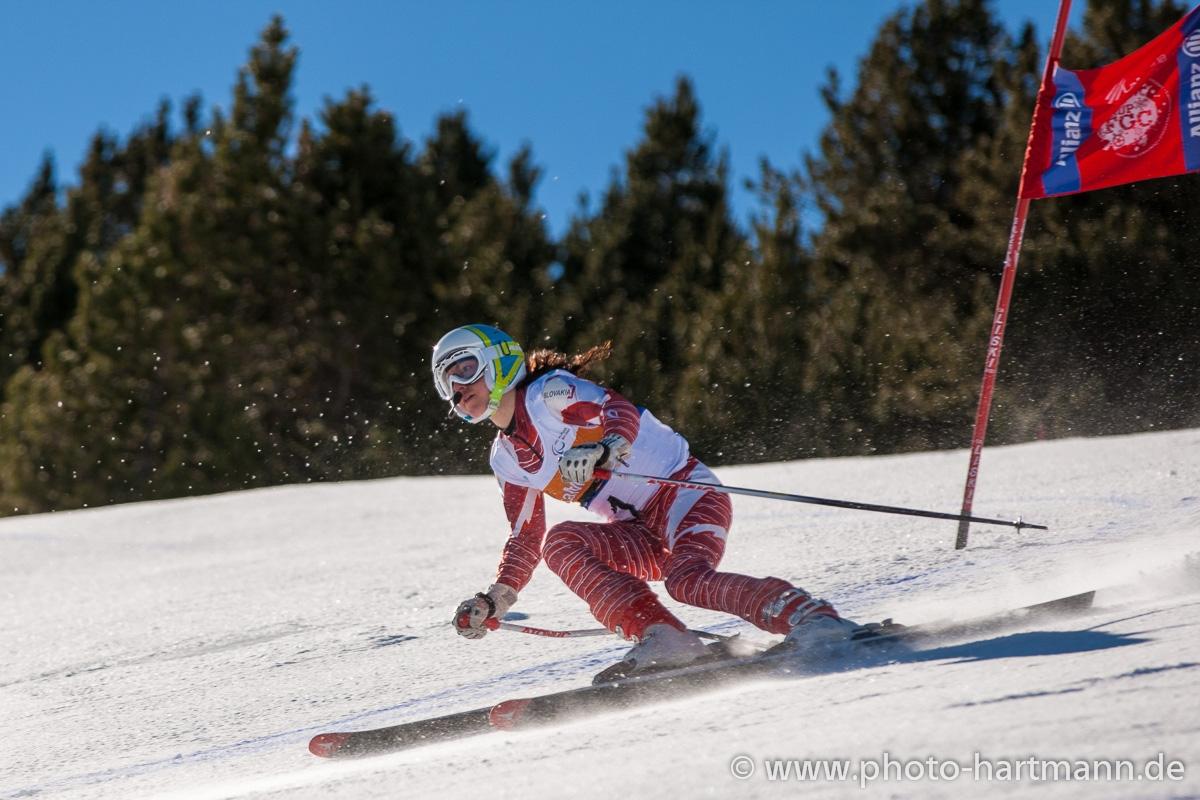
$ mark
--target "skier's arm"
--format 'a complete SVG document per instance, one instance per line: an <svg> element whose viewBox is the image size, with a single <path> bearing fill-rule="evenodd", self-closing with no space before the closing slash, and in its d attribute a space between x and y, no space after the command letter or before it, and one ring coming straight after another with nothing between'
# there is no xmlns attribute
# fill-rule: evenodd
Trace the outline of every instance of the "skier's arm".
<svg viewBox="0 0 1200 800"><path fill-rule="evenodd" d="M514 595L526 586L541 558L542 545L546 530L544 501L542 493L535 489L503 482L502 488L505 511L511 526L511 533L504 547L495 583L514 589Z"/></svg>
<svg viewBox="0 0 1200 800"><path fill-rule="evenodd" d="M517 600L518 593L529 581L541 557L541 550L545 532L545 516L543 495L537 490L501 481L501 489L506 513L512 527L511 533L504 547L496 579L486 592L481 592L463 602L458 608L453 622L458 633L470 639L482 638L488 630L484 625L487 619L502 617Z"/></svg>
<svg viewBox="0 0 1200 800"><path fill-rule="evenodd" d="M636 440L640 427L640 414L635 405L614 391L609 390L603 408L603 414L602 427L606 436L619 435L630 444Z"/></svg>
<svg viewBox="0 0 1200 800"><path fill-rule="evenodd" d="M640 429L640 413L633 404L617 393L582 379L573 378L574 386L567 399L558 403L547 402L548 407L558 412L565 423L584 428L601 428L602 435L599 441L576 445L565 452L560 461L560 470L565 480L579 485L590 481L596 468L612 469L620 465L627 457ZM557 379L566 384L568 379Z"/></svg>

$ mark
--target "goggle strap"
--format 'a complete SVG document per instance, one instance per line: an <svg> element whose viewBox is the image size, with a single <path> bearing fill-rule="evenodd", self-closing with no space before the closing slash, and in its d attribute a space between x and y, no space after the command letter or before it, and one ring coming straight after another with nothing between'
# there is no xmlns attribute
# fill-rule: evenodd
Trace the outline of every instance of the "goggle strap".
<svg viewBox="0 0 1200 800"><path fill-rule="evenodd" d="M489 406L493 411L499 407L502 397L509 385L515 378L523 363L523 352L512 342L502 342L497 346L493 347L493 352L499 351L494 361L497 373L495 383L489 397ZM499 354L516 356L513 366L507 374L500 374L499 369L501 365Z"/></svg>

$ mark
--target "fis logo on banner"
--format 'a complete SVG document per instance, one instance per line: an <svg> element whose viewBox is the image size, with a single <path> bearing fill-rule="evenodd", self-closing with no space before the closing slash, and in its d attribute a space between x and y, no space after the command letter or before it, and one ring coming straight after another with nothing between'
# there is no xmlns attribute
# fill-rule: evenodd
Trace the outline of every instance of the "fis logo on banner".
<svg viewBox="0 0 1200 800"><path fill-rule="evenodd" d="M1109 104L1114 104L1121 100L1123 96L1129 93L1130 89L1123 77L1108 93L1105 98Z"/></svg>

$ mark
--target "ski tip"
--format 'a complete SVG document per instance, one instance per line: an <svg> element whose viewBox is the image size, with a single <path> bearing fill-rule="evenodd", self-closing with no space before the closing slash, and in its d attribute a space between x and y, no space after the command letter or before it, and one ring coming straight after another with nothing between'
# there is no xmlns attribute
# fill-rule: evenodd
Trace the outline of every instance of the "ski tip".
<svg viewBox="0 0 1200 800"><path fill-rule="evenodd" d="M531 701L527 699L515 699L504 701L492 707L489 712L488 718L490 725L494 728L502 730L510 730L518 725L525 710Z"/></svg>
<svg viewBox="0 0 1200 800"><path fill-rule="evenodd" d="M309 742L309 749L311 753L319 757L328 758L334 756L343 746L350 737L349 733L324 733L316 736Z"/></svg>

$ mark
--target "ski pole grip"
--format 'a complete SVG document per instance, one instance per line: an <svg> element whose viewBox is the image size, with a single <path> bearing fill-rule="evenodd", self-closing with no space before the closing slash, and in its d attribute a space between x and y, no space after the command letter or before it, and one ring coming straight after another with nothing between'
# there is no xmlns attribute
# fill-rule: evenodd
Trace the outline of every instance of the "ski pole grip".
<svg viewBox="0 0 1200 800"><path fill-rule="evenodd" d="M484 626L490 630L497 630L500 625L500 620L496 618L489 618L484 621Z"/></svg>
<svg viewBox="0 0 1200 800"><path fill-rule="evenodd" d="M613 474L611 470L599 468L593 470L593 477L602 480L607 480L611 478Z"/></svg>

